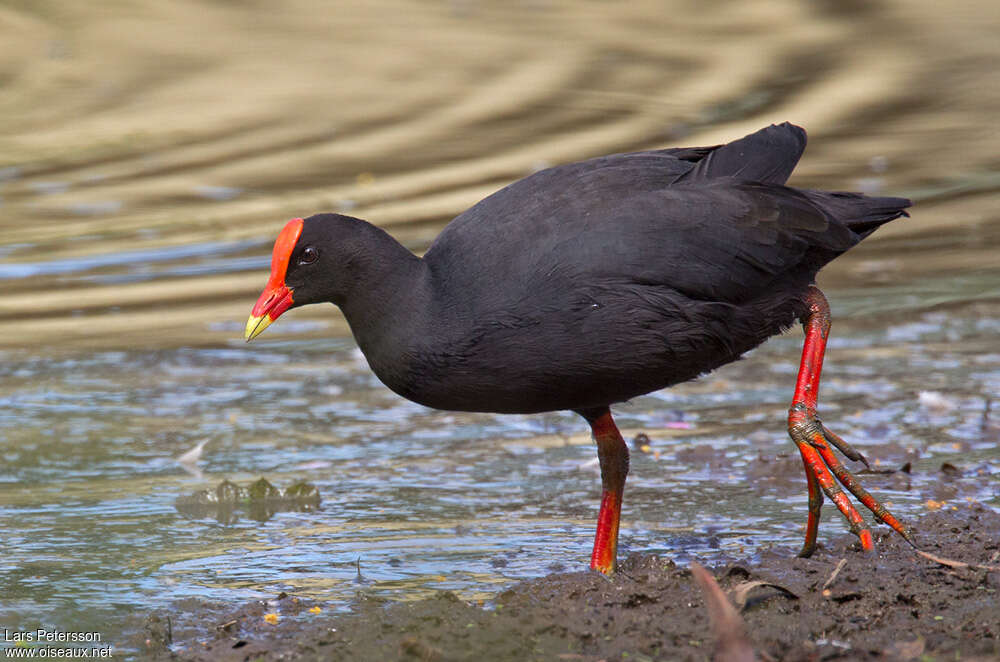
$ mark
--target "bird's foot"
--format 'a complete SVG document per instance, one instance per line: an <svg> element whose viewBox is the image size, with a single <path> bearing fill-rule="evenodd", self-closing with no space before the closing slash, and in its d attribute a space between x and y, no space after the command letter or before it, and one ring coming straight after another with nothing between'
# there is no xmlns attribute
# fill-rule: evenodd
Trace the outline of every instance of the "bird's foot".
<svg viewBox="0 0 1000 662"><path fill-rule="evenodd" d="M809 557L815 549L819 515L824 493L835 503L848 522L852 532L858 536L863 549L869 552L874 551L873 538L863 519L839 485L846 488L881 521L890 526L912 545L916 547L912 532L863 487L857 477L844 466L833 452L829 444L834 445L850 459L863 462L868 466L866 459L845 441L825 427L818 419L814 410L801 403L795 403L789 411L789 434L800 450L805 467L809 484L809 516L804 547L798 556Z"/></svg>

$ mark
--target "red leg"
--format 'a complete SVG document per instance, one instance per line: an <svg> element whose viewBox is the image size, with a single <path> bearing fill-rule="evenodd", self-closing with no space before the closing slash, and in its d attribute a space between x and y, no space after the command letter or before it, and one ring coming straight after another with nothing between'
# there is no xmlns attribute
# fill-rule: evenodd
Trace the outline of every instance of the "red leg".
<svg viewBox="0 0 1000 662"><path fill-rule="evenodd" d="M803 453L803 459L808 487L808 516L804 546L798 555L802 557L809 557L815 549L818 529L821 513L821 509L824 499L822 490L807 458Z"/></svg>
<svg viewBox="0 0 1000 662"><path fill-rule="evenodd" d="M602 478L602 497L590 567L607 575L615 571L620 515L623 493L629 465L629 451L613 419L609 408L577 412L585 417L590 425L597 446Z"/></svg>
<svg viewBox="0 0 1000 662"><path fill-rule="evenodd" d="M788 422L789 434L800 450L806 470L809 488L809 515L804 546L799 556L808 557L814 552L823 492L830 497L848 521L852 532L858 536L865 551L874 551L872 536L863 519L838 484L838 480L882 521L889 525L915 546L911 532L884 508L837 459L828 443L832 443L850 458L864 460L863 456L836 435L825 428L816 416L817 395L825 349L830 327L830 313L827 301L818 287L811 286L805 299L810 311L802 318L806 337L793 402L789 410Z"/></svg>

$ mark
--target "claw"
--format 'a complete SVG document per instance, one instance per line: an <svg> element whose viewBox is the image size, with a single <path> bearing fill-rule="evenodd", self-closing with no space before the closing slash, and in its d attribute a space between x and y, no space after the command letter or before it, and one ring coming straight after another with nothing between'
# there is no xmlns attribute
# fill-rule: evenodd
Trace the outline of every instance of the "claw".
<svg viewBox="0 0 1000 662"><path fill-rule="evenodd" d="M821 441L818 445L814 442L822 459L841 483L845 487L881 521L891 527L899 533L912 545L916 547L910 531L861 485L859 480L840 462L830 448Z"/></svg>

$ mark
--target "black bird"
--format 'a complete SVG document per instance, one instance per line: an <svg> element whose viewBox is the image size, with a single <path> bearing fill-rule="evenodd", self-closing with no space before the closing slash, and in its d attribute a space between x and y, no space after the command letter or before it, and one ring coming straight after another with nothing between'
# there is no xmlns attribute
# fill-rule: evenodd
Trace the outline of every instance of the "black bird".
<svg viewBox="0 0 1000 662"><path fill-rule="evenodd" d="M613 404L696 377L732 361L799 320L807 334L787 427L804 460L809 493L809 515L802 557L813 552L824 491L837 505L866 551L874 549L871 533L837 481L912 544L911 532L868 493L834 455L831 444L855 461L864 457L822 424L816 415L817 391L830 321L828 302L813 282L819 269L891 220L906 215L909 199L792 188L784 185L806 146L805 130L787 123L771 126L726 145L617 154L542 170L493 194L449 222L421 259L373 224L338 214L320 214L286 223L274 246L270 279L245 327L250 341L290 307L330 301L340 307L372 370L390 389L411 400L437 409L513 413L573 410L588 420L597 444L603 491L591 567L606 573L614 571L622 494L628 468L628 452L609 410Z"/></svg>

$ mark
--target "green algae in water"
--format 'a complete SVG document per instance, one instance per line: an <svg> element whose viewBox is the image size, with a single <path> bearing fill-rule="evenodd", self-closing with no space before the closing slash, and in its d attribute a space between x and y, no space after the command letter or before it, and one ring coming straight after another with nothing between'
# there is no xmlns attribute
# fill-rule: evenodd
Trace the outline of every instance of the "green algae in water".
<svg viewBox="0 0 1000 662"><path fill-rule="evenodd" d="M188 496L177 497L174 505L182 515L193 518L214 517L222 523L232 523L239 520L238 513L243 510L250 518L261 522L266 521L276 513L285 511L304 512L317 509L321 503L320 493L316 486L304 480L293 483L284 490L279 489L263 477L244 487L228 480L223 480L214 488L200 490Z"/></svg>

